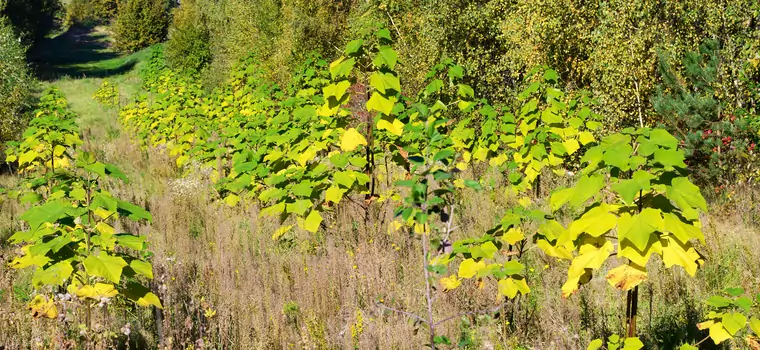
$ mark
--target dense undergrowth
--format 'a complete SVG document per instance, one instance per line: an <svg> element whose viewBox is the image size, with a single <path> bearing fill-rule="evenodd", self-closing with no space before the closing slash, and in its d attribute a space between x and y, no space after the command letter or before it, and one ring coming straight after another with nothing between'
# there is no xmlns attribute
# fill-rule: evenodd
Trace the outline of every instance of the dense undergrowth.
<svg viewBox="0 0 760 350"><path fill-rule="evenodd" d="M151 209L153 225L123 225L147 238L152 264L129 268L157 281L150 284L157 307L152 314L117 303L93 304L68 275L42 281L36 277L61 262L38 261L34 275L4 271L3 283L12 291L8 305L31 302L37 315L66 318L60 325L34 321L22 313L9 314L3 336L22 346L85 346L283 348L417 348L421 346L479 348L567 348L606 347L667 349L717 343L751 346L755 341L757 305L743 293L756 293L755 243L751 221L758 211L744 198L755 194L752 184L734 198L714 207L743 211L743 217L707 214L708 204L690 180L679 140L663 129L631 128L616 132L604 125L590 94L562 92L556 71L543 67L532 71L522 92L507 104L491 105L466 84L464 70L447 59L429 72L424 90L414 97L403 93L390 31L381 28L373 39L350 41L342 57L330 64L316 57L307 61L286 87L271 83L253 55L240 63L225 86L205 91L196 77L168 69L158 49L141 73L145 92L119 111L118 120L128 133L85 144L86 154L117 163L120 168L83 164L82 168L133 180L128 184L106 181L109 196L126 198ZM93 290L108 296L132 285L106 270L93 274ZM30 279L38 283L74 286L54 300L24 287ZM71 259L64 262L89 274L88 261L107 253L90 250L88 243L80 264ZM111 105L119 92L106 82L93 96ZM0 203L6 212L22 212L11 198ZM100 222L88 222L99 235L114 235ZM147 217L125 203L123 216ZM22 262L34 256L26 250L14 263ZM15 337L31 327L33 337ZM9 158L32 153L9 151ZM38 243L47 246L56 241L44 238ZM726 274L725 266L741 267Z"/></svg>
<svg viewBox="0 0 760 350"><path fill-rule="evenodd" d="M109 48L107 26L88 32L102 61L84 57L50 66L51 76L77 76L47 83L62 87L44 92L25 132L7 145L0 190L0 348L140 348L331 349L335 348L606 349L752 349L760 347L758 176L757 57L752 56L758 27L756 3L738 1L717 17L709 0L689 11L671 4L658 8L642 3L577 6L571 0L541 3L486 1L467 4L446 0L425 4L293 3L187 0L168 17L168 1L130 0L124 3L75 1L69 21L116 21L117 45L130 52L169 36L169 42L124 57ZM145 10L153 14L148 35L140 35ZM77 38L85 29L79 28L59 38ZM561 3L575 10L563 16Z"/></svg>

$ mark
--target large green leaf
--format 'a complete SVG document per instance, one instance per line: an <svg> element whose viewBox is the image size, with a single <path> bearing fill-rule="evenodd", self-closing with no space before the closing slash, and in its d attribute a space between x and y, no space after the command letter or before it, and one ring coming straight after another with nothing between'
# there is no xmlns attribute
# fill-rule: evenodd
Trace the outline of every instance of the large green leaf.
<svg viewBox="0 0 760 350"><path fill-rule="evenodd" d="M620 180L616 183L612 184L612 189L617 192L626 204L633 204L636 195L641 191L646 191L650 189L650 180L654 178L652 175L645 171L641 170L637 170L633 175L632 179Z"/></svg>
<svg viewBox="0 0 760 350"><path fill-rule="evenodd" d="M144 219L148 221L152 221L152 215L146 210L138 206L123 200L117 200L118 208L120 214L125 215L132 220L136 221Z"/></svg>
<svg viewBox="0 0 760 350"><path fill-rule="evenodd" d="M89 256L82 262L88 274L92 276L102 277L115 283L119 283L123 269L127 264L123 258L119 257L110 256L104 252L101 252L99 256L91 255Z"/></svg>
<svg viewBox="0 0 760 350"><path fill-rule="evenodd" d="M67 216L67 215L73 208L70 204L62 200L56 200L54 201L50 201L42 205L32 207L21 215L19 219L26 221L29 225L31 231L35 231L44 223L49 223L54 224L60 219Z"/></svg>
<svg viewBox="0 0 760 350"><path fill-rule="evenodd" d="M690 182L688 178L684 177L678 177L671 180L671 185L666 187L666 191L668 198L672 201L682 210L684 215L687 219L694 220L698 219L698 213L696 209L700 209L705 213L707 210L706 202L698 187Z"/></svg>
<svg viewBox="0 0 760 350"><path fill-rule="evenodd" d="M393 90L400 93L401 89L399 78L390 73L374 72L370 77L370 85L376 89L383 94L387 94L391 92L388 90Z"/></svg>
<svg viewBox="0 0 760 350"><path fill-rule="evenodd" d="M632 215L625 213L620 216L618 222L618 239L621 241L625 239L633 243L636 248L642 252L646 251L652 234L660 229L663 225L663 220L659 209L645 208L641 213Z"/></svg>

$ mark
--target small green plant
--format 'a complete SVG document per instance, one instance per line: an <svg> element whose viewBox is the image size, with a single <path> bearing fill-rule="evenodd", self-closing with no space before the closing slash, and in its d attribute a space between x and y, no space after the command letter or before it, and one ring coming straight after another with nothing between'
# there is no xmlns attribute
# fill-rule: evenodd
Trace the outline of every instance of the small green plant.
<svg viewBox="0 0 760 350"><path fill-rule="evenodd" d="M108 80L104 79L101 85L97 91L92 96L95 100L108 107L118 107L120 100L120 95L117 87Z"/></svg>
<svg viewBox="0 0 760 350"><path fill-rule="evenodd" d="M50 291L46 286L60 287L81 298L87 309L87 326L90 327L90 308L105 298L122 296L138 305L162 307L158 297L142 284L143 279L153 279L153 271L144 237L126 233L117 233L113 225L119 218L136 221L153 219L150 214L138 206L115 197L102 186L110 178L126 181L126 176L115 166L96 161L90 153L80 151L76 148L81 142L74 119L75 115L68 110L66 101L57 90L50 90L41 97L42 104L25 135L25 140L12 150L18 152L7 155L12 159L17 159L27 179L20 190L22 200L33 205L18 218L26 223L27 229L13 234L9 239L9 243L21 245L21 254L9 263L10 267L18 269L34 267L32 285L39 292ZM29 306L36 317L56 318L58 312L53 299L40 293L32 301Z"/></svg>

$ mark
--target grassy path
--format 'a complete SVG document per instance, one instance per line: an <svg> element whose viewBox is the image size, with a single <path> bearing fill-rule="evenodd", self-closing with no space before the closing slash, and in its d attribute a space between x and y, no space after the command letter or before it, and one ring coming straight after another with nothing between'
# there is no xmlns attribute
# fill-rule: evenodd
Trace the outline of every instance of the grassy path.
<svg viewBox="0 0 760 350"><path fill-rule="evenodd" d="M107 112L91 97L106 78L119 87L122 103L129 100L140 88L139 70L143 63L150 55L150 47L127 56L114 50L111 46L110 33L106 27L85 28L74 27L53 38L48 39L31 55L37 66L37 73L44 87L56 86L62 91L69 101L71 109L80 116L80 125L86 128L95 129L96 134L102 134L96 129L109 124L106 120L113 116L113 112Z"/></svg>

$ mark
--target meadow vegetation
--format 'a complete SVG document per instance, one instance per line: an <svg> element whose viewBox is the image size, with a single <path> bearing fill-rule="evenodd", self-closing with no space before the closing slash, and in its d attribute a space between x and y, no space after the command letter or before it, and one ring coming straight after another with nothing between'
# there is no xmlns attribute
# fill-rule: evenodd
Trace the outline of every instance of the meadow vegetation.
<svg viewBox="0 0 760 350"><path fill-rule="evenodd" d="M189 0L177 3L161 0L72 0L65 5L45 0L34 15L51 23L30 29L13 21L12 0L0 4L0 71L0 89L15 92L0 100L0 139L4 144L0 181L0 348L113 349L293 349L760 349L760 221L757 144L760 140L760 5L753 1L619 2L441 1L405 2Z"/></svg>

